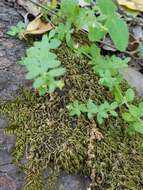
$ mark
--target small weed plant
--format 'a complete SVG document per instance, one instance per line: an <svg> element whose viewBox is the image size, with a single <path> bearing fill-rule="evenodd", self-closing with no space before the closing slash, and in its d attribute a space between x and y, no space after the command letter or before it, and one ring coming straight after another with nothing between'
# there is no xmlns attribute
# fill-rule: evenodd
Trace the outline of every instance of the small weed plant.
<svg viewBox="0 0 143 190"><path fill-rule="evenodd" d="M6 33L11 36L15 36L19 38L20 40L22 38L21 34L25 31L25 24L21 21L19 22L18 23L16 26L12 26L8 32Z"/></svg>
<svg viewBox="0 0 143 190"><path fill-rule="evenodd" d="M26 78L34 80L33 87L37 89L41 96L48 92L53 93L56 88L62 88L64 85L64 81L60 80L61 76L65 74L66 70L62 67L60 62L57 58L56 54L51 51L59 47L62 42L66 42L69 48L71 48L76 54L85 56L90 59L89 63L92 67L94 72L100 76L99 84L109 89L112 93L116 101L112 103L105 101L101 105L97 105L92 100L88 100L87 103L81 103L77 100L67 106L71 116L75 116L79 117L81 113L86 114L90 120L95 114L100 125L110 115L116 117L118 116L116 109L124 105L126 108L126 112L121 114L123 118L129 125L128 131L133 132L138 132L143 134L142 107L143 103L141 102L138 107L132 104L135 96L133 89L128 89L125 93L121 89L121 84L123 79L120 73L121 70L128 67L129 58L122 59L114 55L112 56L103 56L100 51L98 44L106 35L109 35L118 51L123 51L127 48L129 35L127 24L122 20L117 12L117 6L110 0L97 0L96 5L91 8L92 9L80 7L78 0L62 0L59 11L50 18L55 25L55 28L48 34L43 36L42 41L34 43L34 46L28 49L26 57L20 62L25 65L28 71ZM90 45L80 45L75 42L73 38L74 33L86 29L88 32L88 40L90 41ZM14 34L19 36L24 29L24 25L20 22L17 26L10 28L12 29L7 33L13 36ZM92 0L89 0L88 3L93 3ZM48 9L52 11L50 6Z"/></svg>

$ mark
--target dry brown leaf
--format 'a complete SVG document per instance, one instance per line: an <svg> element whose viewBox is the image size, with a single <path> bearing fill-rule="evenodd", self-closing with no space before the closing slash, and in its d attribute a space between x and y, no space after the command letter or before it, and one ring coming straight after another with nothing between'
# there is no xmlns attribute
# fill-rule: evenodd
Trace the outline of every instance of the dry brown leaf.
<svg viewBox="0 0 143 190"><path fill-rule="evenodd" d="M39 16L35 18L32 22L29 23L26 30L23 34L23 36L30 34L35 35L37 35L42 34L52 29L53 27L53 25L49 23L42 21L42 18L41 20L42 15L39 15Z"/></svg>
<svg viewBox="0 0 143 190"><path fill-rule="evenodd" d="M132 10L136 10L142 12L143 12L143 0L117 0L119 4L119 5L124 6Z"/></svg>

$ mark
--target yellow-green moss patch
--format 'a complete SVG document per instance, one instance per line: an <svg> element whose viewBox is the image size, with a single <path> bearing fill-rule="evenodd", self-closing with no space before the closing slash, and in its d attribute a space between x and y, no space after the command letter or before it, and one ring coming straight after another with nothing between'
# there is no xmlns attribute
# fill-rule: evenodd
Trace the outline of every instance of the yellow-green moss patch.
<svg viewBox="0 0 143 190"><path fill-rule="evenodd" d="M14 101L5 104L1 104L0 108L2 112L6 113L10 120L10 126L9 131L14 132L17 137L17 141L15 150L13 153L17 162L21 160L25 155L28 160L28 165L24 168L27 174L27 181L31 184L27 189L41 190L41 186L42 178L39 177L44 169L50 166L70 172L79 172L85 175L90 175L91 168L88 168L87 160L89 160L88 155L90 134L90 130L95 127L103 136L102 140L94 140L92 149L94 156L91 161L95 166L95 174L94 189L100 189L113 190L119 188L131 190L139 190L143 189L143 156L141 148L142 139L139 135L130 137L126 131L127 124L119 117L117 118L111 118L106 121L104 125L98 126L95 121L89 121L86 117L82 116L79 119L75 118L69 117L66 106L74 100L78 100L83 102L89 99L95 100L98 104L108 100L110 103L113 99L112 95L103 87L99 86L98 82L98 78L87 63L89 61L74 56L69 49L64 46L61 49L57 50L57 54L63 65L67 70L66 75L62 78L65 82L65 87L61 90L57 90L54 94L41 97L27 90L23 90L21 96ZM39 187L35 185L39 183Z"/></svg>

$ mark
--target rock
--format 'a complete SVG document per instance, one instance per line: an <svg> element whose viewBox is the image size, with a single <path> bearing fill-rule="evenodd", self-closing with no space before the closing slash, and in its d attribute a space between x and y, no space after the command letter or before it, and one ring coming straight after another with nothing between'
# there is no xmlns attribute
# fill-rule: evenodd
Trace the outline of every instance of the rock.
<svg viewBox="0 0 143 190"><path fill-rule="evenodd" d="M8 126L8 122L7 122L6 118L5 118L2 116L0 116L0 129L3 129L7 127Z"/></svg>
<svg viewBox="0 0 143 190"><path fill-rule="evenodd" d="M55 188L55 190L60 190L62 188L65 190L86 190L89 185L89 178L80 176L81 175L71 175L64 172L61 173L63 174L61 174L58 182Z"/></svg>
<svg viewBox="0 0 143 190"><path fill-rule="evenodd" d="M16 181L12 180L14 179L10 177L5 174L1 174L0 172L0 190L17 190L17 186Z"/></svg>
<svg viewBox="0 0 143 190"><path fill-rule="evenodd" d="M12 163L12 157L7 153L9 152L5 151L1 150L0 153L0 166L1 166Z"/></svg>
<svg viewBox="0 0 143 190"><path fill-rule="evenodd" d="M143 96L143 76L140 72L135 70L136 69L130 68L128 68L126 69L121 72L124 78L125 79L126 79L129 85L137 90L139 96Z"/></svg>
<svg viewBox="0 0 143 190"><path fill-rule="evenodd" d="M0 134L0 151L3 150L4 151L8 151L6 152L11 153L15 145L16 139L17 138L13 135L11 135L3 134L5 133L1 131Z"/></svg>
<svg viewBox="0 0 143 190"><path fill-rule="evenodd" d="M17 12L13 7L9 7L6 3L12 1L8 1L2 0L0 2L0 52L0 94L1 100L5 100L5 101L14 99L18 93L20 88L25 85L25 68L18 63L22 56L24 56L25 52L25 47L26 45L21 41L6 34L10 27L16 25L21 19L20 15Z"/></svg>
<svg viewBox="0 0 143 190"><path fill-rule="evenodd" d="M141 40L142 42L143 38L143 30L141 26L133 26L132 29L134 36L137 40Z"/></svg>

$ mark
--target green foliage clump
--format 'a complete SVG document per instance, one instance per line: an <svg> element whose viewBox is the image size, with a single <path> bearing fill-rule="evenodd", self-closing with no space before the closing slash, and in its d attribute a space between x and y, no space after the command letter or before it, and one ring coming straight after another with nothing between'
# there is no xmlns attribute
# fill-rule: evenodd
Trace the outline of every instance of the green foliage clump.
<svg viewBox="0 0 143 190"><path fill-rule="evenodd" d="M26 76L27 79L34 79L34 81L33 85L36 90L37 88L40 94L40 95L44 95L47 91L48 88L49 93L52 93L57 87L62 88L64 85L63 81L59 80L56 78L61 76L65 73L65 69L61 67L60 66L61 63L60 62L57 58L56 54L50 51L51 50L59 47L61 43L58 39L52 39L48 38L45 34L40 42L36 42L34 43L34 47L29 48L27 51L27 56L20 62L25 65L28 71L27 75Z"/></svg>
<svg viewBox="0 0 143 190"><path fill-rule="evenodd" d="M35 95L28 91L24 91L21 96L15 101L0 105L0 109L9 116L10 123L10 127L8 130L15 133L17 137L16 147L13 153L16 162L18 162L26 155L28 163L23 167L27 175L27 183L26 190L44 190L49 188L44 187L45 181L41 181L43 171L48 167L53 167L53 171L55 171L55 167L68 172L76 172L86 175L90 175L90 170L87 165L88 153L89 132L91 128L96 127L94 120L90 119L90 120L82 115L78 118L68 116L68 111L65 105L68 105L75 100L82 102L86 102L88 98L98 103L96 104L100 106L103 101L113 102L114 98L110 92L98 84L98 76L94 74L87 63L89 61L75 57L72 53L66 46L62 46L56 53L66 69L67 73L63 78L65 82L65 87L61 90L57 90L53 95L49 95L42 97ZM96 173L96 177L94 187L95 190L100 188L109 189L124 188L133 190L136 189L142 189L142 177L143 159L141 147L142 137L134 135L131 138L126 132L127 127L126 123L122 120L121 115L124 109L123 107L122 109L117 111L119 116L117 118L111 117L107 118L104 123L97 125L99 131L104 137L101 141L95 140L93 146L93 153L96 157L91 161L95 163ZM129 87L125 85L121 87L126 91ZM92 106L90 101L89 109L92 113Z"/></svg>
<svg viewBox="0 0 143 190"><path fill-rule="evenodd" d="M117 102L114 102L110 104L106 101L102 104L100 105L96 105L92 100L88 100L87 104L80 103L77 101L76 101L69 105L67 107L70 112L70 115L73 116L78 116L78 118L81 114L82 113L86 113L89 119L91 119L95 116L93 115L97 115L97 120L99 124L102 124L104 120L104 119L108 118L109 113L112 116L117 117L118 115L115 110L118 106Z"/></svg>
<svg viewBox="0 0 143 190"><path fill-rule="evenodd" d="M25 24L24 23L20 21L21 22L17 22L19 23L15 26L12 26L8 32L6 33L11 36L16 36L21 39L21 35L25 30Z"/></svg>

